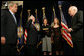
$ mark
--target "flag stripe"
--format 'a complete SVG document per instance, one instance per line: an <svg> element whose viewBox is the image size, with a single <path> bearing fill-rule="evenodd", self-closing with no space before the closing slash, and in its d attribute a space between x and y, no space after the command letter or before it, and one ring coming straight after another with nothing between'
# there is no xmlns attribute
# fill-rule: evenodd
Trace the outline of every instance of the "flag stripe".
<svg viewBox="0 0 84 56"><path fill-rule="evenodd" d="M69 32L68 34L64 29L64 33L71 39L72 39L70 35L69 36Z"/></svg>
<svg viewBox="0 0 84 56"><path fill-rule="evenodd" d="M68 27L63 23L60 24L66 29L68 29Z"/></svg>
<svg viewBox="0 0 84 56"><path fill-rule="evenodd" d="M27 40L27 29L25 29L24 40L25 44Z"/></svg>
<svg viewBox="0 0 84 56"><path fill-rule="evenodd" d="M63 34L63 38L64 36L68 43L69 42L71 44L70 40L68 40L66 36Z"/></svg>
<svg viewBox="0 0 84 56"><path fill-rule="evenodd" d="M73 44L71 40L71 42L67 39L65 35L62 35L69 45L73 48Z"/></svg>
<svg viewBox="0 0 84 56"><path fill-rule="evenodd" d="M23 39L26 41L26 38Z"/></svg>
<svg viewBox="0 0 84 56"><path fill-rule="evenodd" d="M26 41L26 37L24 37L25 42Z"/></svg>
<svg viewBox="0 0 84 56"><path fill-rule="evenodd" d="M27 36L27 32L25 32L26 37Z"/></svg>
<svg viewBox="0 0 84 56"><path fill-rule="evenodd" d="M27 33L27 30L25 28L25 33Z"/></svg>
<svg viewBox="0 0 84 56"><path fill-rule="evenodd" d="M25 38L27 38L27 35L25 33Z"/></svg>
<svg viewBox="0 0 84 56"><path fill-rule="evenodd" d="M72 42L70 38L64 33L62 33L62 34L67 37L64 37L68 39L66 40L70 40L68 41Z"/></svg>
<svg viewBox="0 0 84 56"><path fill-rule="evenodd" d="M26 40L28 38L25 37L24 39Z"/></svg>

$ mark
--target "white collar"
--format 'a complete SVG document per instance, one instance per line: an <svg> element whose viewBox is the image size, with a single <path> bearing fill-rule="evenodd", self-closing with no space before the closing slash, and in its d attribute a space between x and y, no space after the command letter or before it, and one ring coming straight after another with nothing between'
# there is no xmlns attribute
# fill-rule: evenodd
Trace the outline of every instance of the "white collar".
<svg viewBox="0 0 84 56"><path fill-rule="evenodd" d="M9 10L12 15L14 15L14 13L10 10Z"/></svg>

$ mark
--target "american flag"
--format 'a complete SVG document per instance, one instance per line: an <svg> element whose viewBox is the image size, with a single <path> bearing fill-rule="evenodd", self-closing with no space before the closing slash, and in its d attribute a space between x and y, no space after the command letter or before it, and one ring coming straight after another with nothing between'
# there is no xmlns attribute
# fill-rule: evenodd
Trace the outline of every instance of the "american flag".
<svg viewBox="0 0 84 56"><path fill-rule="evenodd" d="M25 29L24 38L24 42L26 45L27 37L27 29Z"/></svg>
<svg viewBox="0 0 84 56"><path fill-rule="evenodd" d="M64 17L62 10L60 11L61 15L61 20L62 32L61 31L62 36L73 49L73 44L71 34L68 32L67 31L68 28L67 23Z"/></svg>
<svg viewBox="0 0 84 56"><path fill-rule="evenodd" d="M58 3L60 11L61 17L61 21L62 31L61 32L62 36L73 49L73 44L71 34L68 32L67 31L68 28L67 23L65 19L61 8L62 4L64 1L58 1Z"/></svg>

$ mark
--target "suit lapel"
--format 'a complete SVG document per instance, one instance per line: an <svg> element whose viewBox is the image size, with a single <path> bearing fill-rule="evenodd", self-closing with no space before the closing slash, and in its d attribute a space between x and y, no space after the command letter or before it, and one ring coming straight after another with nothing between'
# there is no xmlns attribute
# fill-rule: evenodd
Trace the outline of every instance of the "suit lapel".
<svg viewBox="0 0 84 56"><path fill-rule="evenodd" d="M17 25L15 22L13 15L9 12L10 16L10 17L13 21L13 23Z"/></svg>

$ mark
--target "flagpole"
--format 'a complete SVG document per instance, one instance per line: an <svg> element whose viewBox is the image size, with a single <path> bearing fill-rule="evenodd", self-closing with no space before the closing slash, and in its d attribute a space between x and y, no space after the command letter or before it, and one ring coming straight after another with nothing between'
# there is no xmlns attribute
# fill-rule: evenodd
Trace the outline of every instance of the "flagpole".
<svg viewBox="0 0 84 56"><path fill-rule="evenodd" d="M26 11L28 11L28 18L29 18L31 10L30 9Z"/></svg>
<svg viewBox="0 0 84 56"><path fill-rule="evenodd" d="M20 52L23 47L22 43L24 42L22 42L23 38L20 37L23 37L23 32L22 21L22 17L23 7L23 3L22 5L22 9L20 15L20 26L18 26L17 30L18 28L18 37L21 41L21 45L22 45L19 50L18 45L19 44L20 44L20 41L18 39L19 43L17 44L17 50L19 53L20 55Z"/></svg>
<svg viewBox="0 0 84 56"><path fill-rule="evenodd" d="M39 30L40 32L40 24L38 23L37 16L37 9L35 9L36 17L36 21L35 26L38 32Z"/></svg>
<svg viewBox="0 0 84 56"><path fill-rule="evenodd" d="M62 5L58 5L58 6L60 10L61 21L62 21L62 17L61 12L62 14L62 7L61 9Z"/></svg>
<svg viewBox="0 0 84 56"><path fill-rule="evenodd" d="M43 19L46 18L45 13L45 7L42 7L43 13Z"/></svg>
<svg viewBox="0 0 84 56"><path fill-rule="evenodd" d="M36 17L36 22L38 22L37 17L37 9L35 9Z"/></svg>
<svg viewBox="0 0 84 56"><path fill-rule="evenodd" d="M35 9L36 17L37 20L37 9Z"/></svg>
<svg viewBox="0 0 84 56"><path fill-rule="evenodd" d="M22 17L23 5L22 6L22 10L20 14L20 27L22 24Z"/></svg>
<svg viewBox="0 0 84 56"><path fill-rule="evenodd" d="M53 8L54 18L56 17L54 5Z"/></svg>

